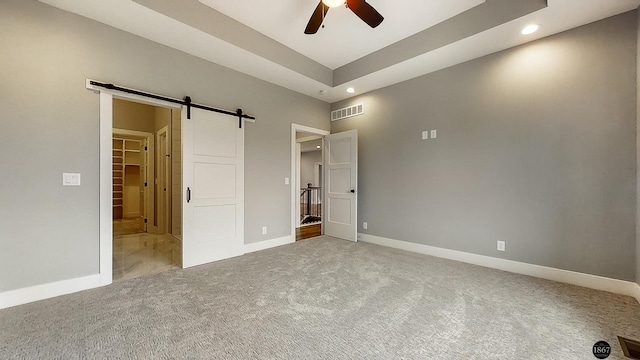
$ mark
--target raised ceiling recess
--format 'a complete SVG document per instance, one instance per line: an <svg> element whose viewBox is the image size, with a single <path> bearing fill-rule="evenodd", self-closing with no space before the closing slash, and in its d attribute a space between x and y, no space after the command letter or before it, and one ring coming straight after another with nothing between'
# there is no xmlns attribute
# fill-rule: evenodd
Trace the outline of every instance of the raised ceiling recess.
<svg viewBox="0 0 640 360"><path fill-rule="evenodd" d="M354 15L353 10L343 6L332 7L322 23L325 27L312 36L304 34L310 16L318 8L319 0L284 0L268 2L261 0L229 1L225 0L39 0L45 3L95 20L207 60L327 102L334 102L353 96L344 90L353 86L361 94L547 36L635 9L640 5L639 0L365 0L385 19L374 28ZM528 24L542 24L541 30L525 37L519 33Z"/></svg>

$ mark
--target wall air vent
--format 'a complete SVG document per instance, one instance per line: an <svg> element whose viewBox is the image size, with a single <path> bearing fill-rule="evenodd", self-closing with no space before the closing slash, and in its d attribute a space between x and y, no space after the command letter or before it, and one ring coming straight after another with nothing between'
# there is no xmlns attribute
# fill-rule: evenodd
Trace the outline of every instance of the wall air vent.
<svg viewBox="0 0 640 360"><path fill-rule="evenodd" d="M357 104L352 106L340 109L335 110L331 112L331 121L334 121L343 119L364 114L364 106L361 102L361 104Z"/></svg>

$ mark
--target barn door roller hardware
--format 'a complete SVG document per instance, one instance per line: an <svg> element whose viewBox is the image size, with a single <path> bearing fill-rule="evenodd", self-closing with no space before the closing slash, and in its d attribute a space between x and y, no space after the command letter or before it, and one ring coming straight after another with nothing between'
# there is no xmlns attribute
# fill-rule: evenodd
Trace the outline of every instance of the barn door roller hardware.
<svg viewBox="0 0 640 360"><path fill-rule="evenodd" d="M255 117L244 113L242 109L237 109L235 112L226 110L219 109L203 105L193 103L191 97L187 96L182 100L162 96L122 87L107 83L102 83L90 79L89 84L93 86L101 87L106 89L119 91L122 92L155 99L177 104L183 105L187 107L187 119L191 119L191 107L223 114L231 116L238 117L239 121L239 127L242 128L243 120L255 122Z"/></svg>

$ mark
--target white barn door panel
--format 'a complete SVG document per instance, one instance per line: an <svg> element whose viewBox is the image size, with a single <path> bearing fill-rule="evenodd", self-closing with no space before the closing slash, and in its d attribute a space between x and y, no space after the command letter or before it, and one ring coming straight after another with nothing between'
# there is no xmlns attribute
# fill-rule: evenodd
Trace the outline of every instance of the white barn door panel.
<svg viewBox="0 0 640 360"><path fill-rule="evenodd" d="M325 197L324 234L351 241L357 241L357 160L358 156L357 149L357 129L325 136Z"/></svg>
<svg viewBox="0 0 640 360"><path fill-rule="evenodd" d="M191 119L187 119L186 107L182 110L183 167L183 267L185 268L241 255L244 254L244 130L238 127L238 118L213 112L191 108Z"/></svg>

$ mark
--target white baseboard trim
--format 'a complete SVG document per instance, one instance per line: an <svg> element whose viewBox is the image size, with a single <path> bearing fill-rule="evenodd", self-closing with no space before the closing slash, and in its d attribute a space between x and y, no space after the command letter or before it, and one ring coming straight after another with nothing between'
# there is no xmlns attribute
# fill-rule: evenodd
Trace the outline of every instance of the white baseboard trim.
<svg viewBox="0 0 640 360"><path fill-rule="evenodd" d="M104 276L97 274L84 277L54 282L0 293L0 309L12 307L28 303L55 297L111 284L112 280L111 277ZM291 236L283 237L244 245L244 252L249 253L288 244L295 242L295 238Z"/></svg>
<svg viewBox="0 0 640 360"><path fill-rule="evenodd" d="M633 295L638 302L639 304L640 302L640 284L635 284L634 295Z"/></svg>
<svg viewBox="0 0 640 360"><path fill-rule="evenodd" d="M101 286L101 276L98 274L79 278L66 280L13 290L0 293L0 309L7 308L24 304L68 294Z"/></svg>
<svg viewBox="0 0 640 360"><path fill-rule="evenodd" d="M366 234L360 234L359 240L365 242L398 249L471 264L544 279L610 292L635 297L640 304L640 286L636 283L594 275L548 267L486 256L403 241L385 238Z"/></svg>
<svg viewBox="0 0 640 360"><path fill-rule="evenodd" d="M359 240L365 242L422 254L496 269L580 286L634 297L640 304L640 286L636 283L576 272L508 260L430 246L385 238L364 234L359 234ZM11 307L103 286L111 283L110 279L103 279L100 274L39 285L0 293L0 309ZM244 250L246 254L296 242L293 236L286 236L245 245Z"/></svg>
<svg viewBox="0 0 640 360"><path fill-rule="evenodd" d="M267 240L249 244L245 244L244 249L244 253L249 253L264 250L275 247L293 243L295 242L295 238L290 235L284 237Z"/></svg>

